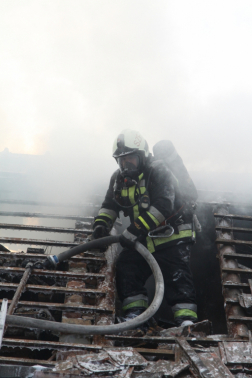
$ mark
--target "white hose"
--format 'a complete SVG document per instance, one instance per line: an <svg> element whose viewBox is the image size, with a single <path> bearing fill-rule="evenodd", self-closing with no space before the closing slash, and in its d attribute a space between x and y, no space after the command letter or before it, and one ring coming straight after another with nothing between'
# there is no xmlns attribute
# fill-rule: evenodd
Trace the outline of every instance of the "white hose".
<svg viewBox="0 0 252 378"><path fill-rule="evenodd" d="M150 319L157 311L162 303L164 292L164 283L161 271L155 259L145 246L136 241L135 248L147 262L152 270L155 281L155 295L153 300L149 307L142 314L131 320L119 324L98 326L99 325L74 325L56 322L42 320L12 315L6 315L6 324L13 326L28 328L37 328L45 330L49 330L55 332L60 332L70 334L95 335L100 334L115 334L136 328ZM111 244L119 241L118 240L119 236L110 236ZM106 244L108 238L101 238L100 241L104 240ZM87 244L89 245L93 242L90 242L85 244L85 250L87 250Z"/></svg>

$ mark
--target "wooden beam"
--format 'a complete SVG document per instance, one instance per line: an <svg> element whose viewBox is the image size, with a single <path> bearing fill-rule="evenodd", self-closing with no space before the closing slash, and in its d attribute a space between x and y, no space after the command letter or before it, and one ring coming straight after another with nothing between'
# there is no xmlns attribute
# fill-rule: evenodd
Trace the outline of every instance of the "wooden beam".
<svg viewBox="0 0 252 378"><path fill-rule="evenodd" d="M200 357L192 348L186 340L181 338L176 338L176 342L182 350L185 357L190 365L192 373L195 377L202 378L234 378L227 368L224 366L222 362L216 355L212 356L212 360L211 361L208 355L208 359L203 361ZM216 363L216 359L218 359L218 366ZM210 353L206 354L210 355Z"/></svg>

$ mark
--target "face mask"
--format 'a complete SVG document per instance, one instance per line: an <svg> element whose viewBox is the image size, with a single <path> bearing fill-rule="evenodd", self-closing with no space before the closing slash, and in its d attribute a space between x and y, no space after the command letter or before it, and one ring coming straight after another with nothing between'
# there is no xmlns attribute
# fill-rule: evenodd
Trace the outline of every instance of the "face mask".
<svg viewBox="0 0 252 378"><path fill-rule="evenodd" d="M122 176L124 182L124 186L129 187L130 187L136 184L138 180L139 172L140 161L139 157L135 154L130 154L128 155L122 156L117 159L118 163L121 173L121 178Z"/></svg>

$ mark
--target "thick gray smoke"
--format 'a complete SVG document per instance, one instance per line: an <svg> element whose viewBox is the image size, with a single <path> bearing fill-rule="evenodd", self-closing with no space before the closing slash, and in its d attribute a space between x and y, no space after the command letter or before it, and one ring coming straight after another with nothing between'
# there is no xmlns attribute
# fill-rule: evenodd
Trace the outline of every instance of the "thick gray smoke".
<svg viewBox="0 0 252 378"><path fill-rule="evenodd" d="M107 0L42 0L1 0L0 8L0 152L7 148L13 153L46 154L38 172L33 176L33 180L41 190L41 196L75 202L94 192L103 194L116 165L111 156L112 143L117 134L126 127L138 129L146 138L151 146L161 139L171 139L188 168L203 187L215 188L215 183L209 179L211 172L231 172L231 176L245 172L250 175L252 154L251 143L251 56L252 6L250 1L213 1L209 2L180 0L176 1L129 0L125 1ZM209 172L206 181L199 179L201 172ZM233 179L229 185L231 190L235 187L237 180Z"/></svg>

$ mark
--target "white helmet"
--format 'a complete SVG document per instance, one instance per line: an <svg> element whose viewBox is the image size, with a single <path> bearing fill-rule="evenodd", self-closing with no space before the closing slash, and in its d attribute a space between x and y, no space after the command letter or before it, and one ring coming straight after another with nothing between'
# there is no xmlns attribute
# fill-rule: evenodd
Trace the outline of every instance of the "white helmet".
<svg viewBox="0 0 252 378"><path fill-rule="evenodd" d="M120 169L122 173L127 170L127 174L132 174L134 175L142 173L146 159L149 155L149 150L148 145L146 141L138 131L133 130L129 129L125 129L119 134L114 143L113 148L113 156L119 164ZM122 164L122 160L127 158L125 157L129 155L135 156L138 158L138 162L135 167L131 166L130 163L126 164Z"/></svg>
<svg viewBox="0 0 252 378"><path fill-rule="evenodd" d="M149 150L148 145L146 141L138 131L133 130L129 129L124 129L118 136L114 142L113 149L113 157L117 158L121 156L130 154L138 151L142 151L143 155L147 158L149 154Z"/></svg>

